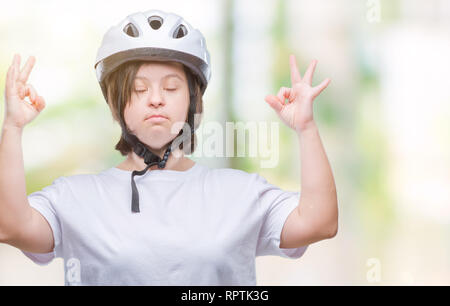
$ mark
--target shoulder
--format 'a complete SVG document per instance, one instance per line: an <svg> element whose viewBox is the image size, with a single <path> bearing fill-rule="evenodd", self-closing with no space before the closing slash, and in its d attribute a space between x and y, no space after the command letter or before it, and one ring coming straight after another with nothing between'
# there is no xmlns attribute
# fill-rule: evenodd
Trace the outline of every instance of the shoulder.
<svg viewBox="0 0 450 306"><path fill-rule="evenodd" d="M74 173L58 178L64 180L66 185L70 188L74 189L75 188L79 189L80 188L84 188L88 189L96 186L101 180L101 173L97 174L98 173Z"/></svg>
<svg viewBox="0 0 450 306"><path fill-rule="evenodd" d="M243 187L253 184L260 179L258 173L253 173L247 172L243 170L230 168L209 168L205 175L206 181L211 182L215 182L219 184L236 185Z"/></svg>

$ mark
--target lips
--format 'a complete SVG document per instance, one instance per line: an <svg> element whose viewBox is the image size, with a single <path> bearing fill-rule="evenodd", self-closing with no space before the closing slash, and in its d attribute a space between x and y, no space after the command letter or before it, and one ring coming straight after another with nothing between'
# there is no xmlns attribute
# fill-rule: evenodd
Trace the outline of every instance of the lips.
<svg viewBox="0 0 450 306"><path fill-rule="evenodd" d="M147 120L153 118L168 119L166 116L159 114L152 114L154 115L149 115L144 119Z"/></svg>

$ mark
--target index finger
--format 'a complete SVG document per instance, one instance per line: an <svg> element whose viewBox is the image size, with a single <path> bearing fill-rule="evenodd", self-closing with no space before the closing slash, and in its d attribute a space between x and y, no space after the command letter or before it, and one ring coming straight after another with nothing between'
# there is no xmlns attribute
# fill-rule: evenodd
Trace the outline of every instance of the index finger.
<svg viewBox="0 0 450 306"><path fill-rule="evenodd" d="M308 67L306 73L305 71L304 80L310 85L312 84L312 80L315 69L317 64L317 60L313 60Z"/></svg>
<svg viewBox="0 0 450 306"><path fill-rule="evenodd" d="M30 56L27 61L25 65L21 71L20 70L19 80L25 83L27 82L29 75L35 63L35 58L34 56Z"/></svg>
<svg viewBox="0 0 450 306"><path fill-rule="evenodd" d="M18 80L19 76L20 68L20 63L21 59L19 54L15 53L13 59L13 64L12 62L13 68L13 78L14 82Z"/></svg>
<svg viewBox="0 0 450 306"><path fill-rule="evenodd" d="M291 54L290 57L290 63L291 77L291 81L292 85L301 81L301 76L297 66L296 60L295 56Z"/></svg>
<svg viewBox="0 0 450 306"><path fill-rule="evenodd" d="M9 96L9 94L12 89L13 89L14 81L14 68L13 63L9 68L7 72L6 83L5 93L8 98Z"/></svg>

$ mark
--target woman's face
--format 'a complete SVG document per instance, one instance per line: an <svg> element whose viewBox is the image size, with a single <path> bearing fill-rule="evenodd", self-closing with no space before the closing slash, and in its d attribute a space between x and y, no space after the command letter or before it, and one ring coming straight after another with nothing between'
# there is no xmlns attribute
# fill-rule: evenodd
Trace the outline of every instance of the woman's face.
<svg viewBox="0 0 450 306"><path fill-rule="evenodd" d="M129 130L151 149L158 150L162 148L169 142L176 137L182 128L182 123L186 122L189 105L189 92L186 75L183 68L182 64L174 62L146 62L138 69L132 89L131 99L125 108L124 113L124 118ZM164 117L157 118L148 118L153 115L160 115ZM176 130L172 131L172 127L175 123Z"/></svg>

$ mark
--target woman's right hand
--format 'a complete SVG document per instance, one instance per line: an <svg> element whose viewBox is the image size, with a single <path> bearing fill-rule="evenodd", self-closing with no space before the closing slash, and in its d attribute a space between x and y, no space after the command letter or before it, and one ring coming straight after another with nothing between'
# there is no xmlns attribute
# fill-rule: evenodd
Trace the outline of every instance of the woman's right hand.
<svg viewBox="0 0 450 306"><path fill-rule="evenodd" d="M12 65L9 68L7 74L5 90L5 108L4 125L16 127L21 129L35 118L45 107L45 102L43 97L39 96L31 84L27 84L27 81L35 62L34 56L29 57L25 65L21 71L20 68L20 55L15 53ZM24 99L28 96L30 100L30 102Z"/></svg>

